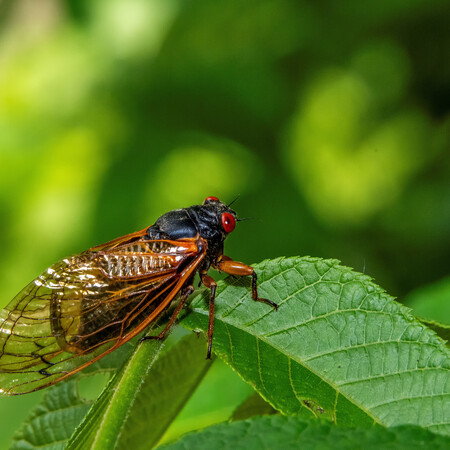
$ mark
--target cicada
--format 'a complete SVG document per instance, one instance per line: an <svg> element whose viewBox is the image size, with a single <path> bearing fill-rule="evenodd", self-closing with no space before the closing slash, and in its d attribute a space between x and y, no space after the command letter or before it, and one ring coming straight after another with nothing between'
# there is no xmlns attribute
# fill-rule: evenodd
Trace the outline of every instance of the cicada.
<svg viewBox="0 0 450 450"><path fill-rule="evenodd" d="M239 220L235 211L216 197L208 197L202 204L171 211L159 217L153 225L142 230L113 240L57 262L24 288L0 313L0 392L7 394L21 394L38 390L54 384L79 371L113 351L159 319L175 299L179 301L165 327L158 336L147 336L143 339L162 339L172 326L186 301L194 290L194 276L199 273L200 283L210 290L207 358L210 358L213 335L216 282L207 273L210 267L231 275L252 277L251 290L253 300L264 302L276 308L276 303L258 296L256 273L251 266L233 260L223 254L224 241Z"/></svg>

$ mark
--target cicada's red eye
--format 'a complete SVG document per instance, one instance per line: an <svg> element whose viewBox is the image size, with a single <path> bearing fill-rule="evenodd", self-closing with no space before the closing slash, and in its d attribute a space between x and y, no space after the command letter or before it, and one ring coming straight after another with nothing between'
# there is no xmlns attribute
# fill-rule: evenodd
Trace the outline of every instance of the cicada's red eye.
<svg viewBox="0 0 450 450"><path fill-rule="evenodd" d="M236 221L233 215L229 213L223 213L221 218L223 227L226 233L230 233L234 230L236 223Z"/></svg>
<svg viewBox="0 0 450 450"><path fill-rule="evenodd" d="M215 201L219 202L220 201L217 197L213 196L211 196L207 197L204 201L205 204L208 201Z"/></svg>

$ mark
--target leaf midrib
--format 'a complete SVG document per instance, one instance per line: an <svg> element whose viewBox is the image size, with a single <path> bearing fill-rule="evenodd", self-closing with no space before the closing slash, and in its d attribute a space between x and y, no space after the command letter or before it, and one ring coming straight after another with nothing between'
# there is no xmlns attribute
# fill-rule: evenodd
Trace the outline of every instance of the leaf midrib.
<svg viewBox="0 0 450 450"><path fill-rule="evenodd" d="M109 397L109 403L101 420L100 419L98 430L91 444L91 448L97 448L98 444L98 438L103 434L102 432L105 421L109 416L109 412L113 406L116 406L114 399L118 396L124 396L121 387L126 381L129 381L126 376L121 376L119 381L112 391L112 393ZM162 342L159 348L153 353L152 357L147 366L147 372L141 376L141 386L144 381L145 376L158 358L164 344ZM139 350L139 346L128 360L125 366L120 373L126 374L128 371L130 366L132 366L135 359L140 357ZM129 403L130 409L136 398L139 389L135 389ZM126 419L126 415L119 431L119 436Z"/></svg>
<svg viewBox="0 0 450 450"><path fill-rule="evenodd" d="M155 446L157 446L165 434L172 424L174 419L180 414L184 407L188 403L193 393L197 390L199 382L194 384L188 392L187 392L183 401L180 405L180 408L172 416L172 421L168 421L166 427L156 436L154 440ZM205 368L199 375L197 379L198 381L202 380L211 367L212 364L208 364Z"/></svg>

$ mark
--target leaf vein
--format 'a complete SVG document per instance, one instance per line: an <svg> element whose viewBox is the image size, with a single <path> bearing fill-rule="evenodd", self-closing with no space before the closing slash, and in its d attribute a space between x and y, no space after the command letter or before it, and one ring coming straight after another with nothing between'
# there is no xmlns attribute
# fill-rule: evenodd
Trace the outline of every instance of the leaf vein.
<svg viewBox="0 0 450 450"><path fill-rule="evenodd" d="M426 398L431 398L440 397L444 398L446 397L450 397L450 393L443 393L437 394L438 393L434 394L422 395L410 397L403 397L397 398L384 402L377 404L373 404L369 406L374 409L386 405L394 403L398 403L408 401L416 400L420 400ZM443 422L446 423L448 422Z"/></svg>

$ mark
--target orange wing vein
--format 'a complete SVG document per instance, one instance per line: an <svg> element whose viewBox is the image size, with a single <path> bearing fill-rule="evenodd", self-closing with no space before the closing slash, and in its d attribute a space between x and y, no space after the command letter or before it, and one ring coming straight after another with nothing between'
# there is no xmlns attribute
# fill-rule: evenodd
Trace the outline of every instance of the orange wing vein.
<svg viewBox="0 0 450 450"><path fill-rule="evenodd" d="M142 230L88 250L54 264L22 290L0 313L0 393L11 394L20 394L37 390L55 383L80 370L109 353L139 333L160 315L194 273L206 252L206 243L200 238L173 241L169 240L149 240Z"/></svg>

